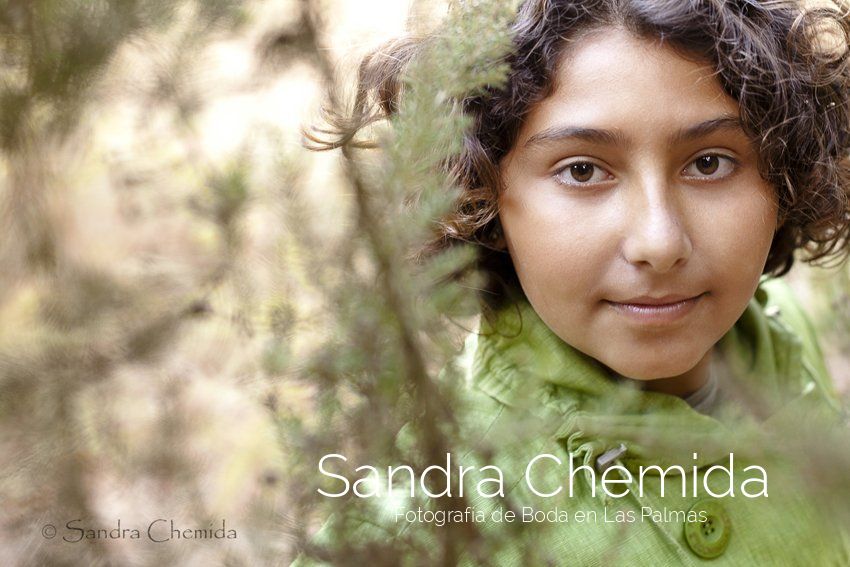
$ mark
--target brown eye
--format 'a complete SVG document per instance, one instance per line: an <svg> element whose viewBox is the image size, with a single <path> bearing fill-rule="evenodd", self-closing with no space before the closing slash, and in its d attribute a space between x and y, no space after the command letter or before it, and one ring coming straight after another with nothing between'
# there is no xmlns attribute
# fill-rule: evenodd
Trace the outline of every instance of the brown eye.
<svg viewBox="0 0 850 567"><path fill-rule="evenodd" d="M570 168L571 177L576 181L583 183L590 181L593 177L595 167L593 164L586 162L582 162L571 165Z"/></svg>
<svg viewBox="0 0 850 567"><path fill-rule="evenodd" d="M598 184L610 181L614 178L609 172L602 167L589 161L575 161L565 165L554 175L554 179L559 183L567 186L579 188L585 188L594 187Z"/></svg>
<svg viewBox="0 0 850 567"><path fill-rule="evenodd" d="M720 160L718 156L714 155L708 155L698 158L695 162L696 168L702 175L712 175L718 171L720 164Z"/></svg>
<svg viewBox="0 0 850 567"><path fill-rule="evenodd" d="M705 154L694 159L682 173L686 177L698 180L707 181L719 181L725 179L736 171L738 167L738 162L732 157L719 154Z"/></svg>

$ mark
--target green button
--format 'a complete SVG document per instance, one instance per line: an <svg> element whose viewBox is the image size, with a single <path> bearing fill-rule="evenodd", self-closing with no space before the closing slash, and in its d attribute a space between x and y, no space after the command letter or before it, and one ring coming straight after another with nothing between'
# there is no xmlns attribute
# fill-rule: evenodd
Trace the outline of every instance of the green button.
<svg viewBox="0 0 850 567"><path fill-rule="evenodd" d="M695 518L695 521L685 521L684 532L686 541L691 550L698 556L707 559L718 557L725 551L728 546L731 533L731 522L728 515L723 507L717 500L709 499L698 500L687 513L688 518Z"/></svg>

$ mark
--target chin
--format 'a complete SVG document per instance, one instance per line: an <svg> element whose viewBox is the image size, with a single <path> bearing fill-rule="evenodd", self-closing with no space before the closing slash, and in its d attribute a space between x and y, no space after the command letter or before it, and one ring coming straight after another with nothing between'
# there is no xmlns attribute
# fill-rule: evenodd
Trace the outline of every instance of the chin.
<svg viewBox="0 0 850 567"><path fill-rule="evenodd" d="M634 380L647 381L671 378L682 375L696 367L704 355L693 355L694 356L664 357L659 360L639 360L635 358L622 361L610 361L614 363L606 365L622 376Z"/></svg>

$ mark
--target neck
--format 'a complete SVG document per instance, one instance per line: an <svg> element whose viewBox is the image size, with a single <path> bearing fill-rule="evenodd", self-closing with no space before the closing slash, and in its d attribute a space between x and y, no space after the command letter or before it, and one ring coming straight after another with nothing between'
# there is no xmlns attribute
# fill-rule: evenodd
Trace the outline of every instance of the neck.
<svg viewBox="0 0 850 567"><path fill-rule="evenodd" d="M690 370L680 375L668 378L659 379L646 381L642 383L643 390L654 391L682 397L686 397L698 390L708 382L709 378L713 349L710 349L700 361Z"/></svg>

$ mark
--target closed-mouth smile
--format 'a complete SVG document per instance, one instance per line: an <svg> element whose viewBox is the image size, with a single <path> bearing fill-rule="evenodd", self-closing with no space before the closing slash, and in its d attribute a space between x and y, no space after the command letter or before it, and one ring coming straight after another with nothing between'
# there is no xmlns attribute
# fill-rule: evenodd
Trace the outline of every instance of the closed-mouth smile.
<svg viewBox="0 0 850 567"><path fill-rule="evenodd" d="M650 324L658 324L673 323L684 317L693 310L693 309L708 292L690 296L682 294L670 294L658 297L642 296L621 301L603 300L606 304L610 306L617 312L635 321Z"/></svg>

